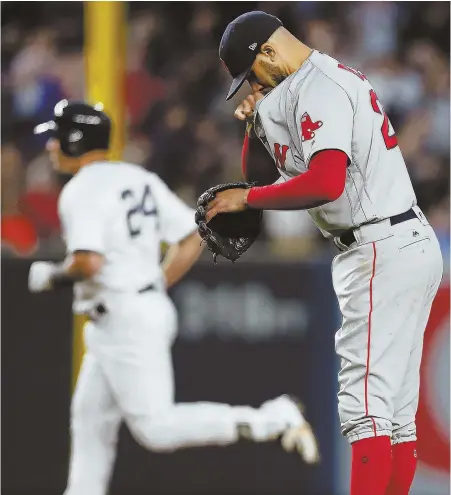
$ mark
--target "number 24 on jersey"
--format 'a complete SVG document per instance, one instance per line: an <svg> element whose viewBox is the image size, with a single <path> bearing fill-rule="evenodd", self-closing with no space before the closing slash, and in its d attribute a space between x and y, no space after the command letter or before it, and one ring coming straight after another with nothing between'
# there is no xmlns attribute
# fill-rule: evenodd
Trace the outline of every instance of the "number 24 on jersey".
<svg viewBox="0 0 451 495"><path fill-rule="evenodd" d="M128 232L131 238L137 237L141 234L144 217L153 216L157 216L158 213L153 201L150 186L146 185L143 191L137 192L130 189L124 190L121 194L122 200L126 201L128 205L128 209L126 215L126 219Z"/></svg>

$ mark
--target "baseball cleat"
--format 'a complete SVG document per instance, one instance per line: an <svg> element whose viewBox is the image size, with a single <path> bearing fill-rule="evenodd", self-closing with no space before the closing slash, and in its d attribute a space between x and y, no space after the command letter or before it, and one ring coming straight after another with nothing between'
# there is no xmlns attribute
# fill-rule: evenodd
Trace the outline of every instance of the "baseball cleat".
<svg viewBox="0 0 451 495"><path fill-rule="evenodd" d="M290 401L296 409L299 419L296 423L290 424L282 435L281 442L283 449L287 452L297 452L307 464L317 464L320 460L320 454L317 440L312 428L305 418L303 413L304 409L303 405L296 397L284 396L286 400Z"/></svg>

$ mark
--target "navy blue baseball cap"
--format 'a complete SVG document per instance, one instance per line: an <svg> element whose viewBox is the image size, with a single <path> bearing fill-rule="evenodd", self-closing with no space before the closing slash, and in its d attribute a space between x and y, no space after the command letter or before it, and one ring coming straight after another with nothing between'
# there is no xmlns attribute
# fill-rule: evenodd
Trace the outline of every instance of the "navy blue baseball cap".
<svg viewBox="0 0 451 495"><path fill-rule="evenodd" d="M232 98L240 88L248 76L256 57L260 50L262 45L268 40L277 29L283 25L281 21L276 17L261 11L253 11L241 15L229 23L222 37L220 45L219 54L220 58L226 67L231 76L234 78L226 100Z"/></svg>

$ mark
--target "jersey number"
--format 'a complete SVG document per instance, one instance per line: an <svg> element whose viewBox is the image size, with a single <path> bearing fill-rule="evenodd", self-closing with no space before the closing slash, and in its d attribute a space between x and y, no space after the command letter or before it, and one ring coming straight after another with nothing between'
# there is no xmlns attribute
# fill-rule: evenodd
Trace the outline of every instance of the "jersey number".
<svg viewBox="0 0 451 495"><path fill-rule="evenodd" d="M374 90L370 89L370 99L373 110L377 113L383 115L384 119L381 127L381 131L387 150L390 150L398 146L398 143L395 132L390 137L389 132L389 121L388 117L382 107Z"/></svg>
<svg viewBox="0 0 451 495"><path fill-rule="evenodd" d="M126 219L128 231L131 238L135 238L141 234L142 217L152 216L157 215L157 210L153 203L150 187L146 185L142 194L135 195L135 192L129 189L125 190L121 193L121 198L129 203L130 205L126 215Z"/></svg>
<svg viewBox="0 0 451 495"><path fill-rule="evenodd" d="M388 117L382 107L374 90L372 88L370 91L370 101L374 112L383 115L384 119L381 127L381 131L384 142L388 151L398 146L398 143L395 132L393 135L389 135L389 121ZM358 77L362 80L366 80L366 77L360 72L350 67L345 66L342 64L338 64L338 68L346 70L352 73Z"/></svg>

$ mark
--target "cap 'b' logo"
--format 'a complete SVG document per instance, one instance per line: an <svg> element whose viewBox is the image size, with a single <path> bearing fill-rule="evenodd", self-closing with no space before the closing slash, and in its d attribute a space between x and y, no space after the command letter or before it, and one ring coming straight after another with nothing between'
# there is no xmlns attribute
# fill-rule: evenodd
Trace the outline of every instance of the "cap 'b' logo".
<svg viewBox="0 0 451 495"><path fill-rule="evenodd" d="M250 50L255 51L256 47L257 47L257 43L254 43L250 45L249 48Z"/></svg>
<svg viewBox="0 0 451 495"><path fill-rule="evenodd" d="M323 125L322 121L313 122L311 118L308 113L304 113L301 119L301 129L302 141L307 141L312 139L316 136L314 131L318 129Z"/></svg>

